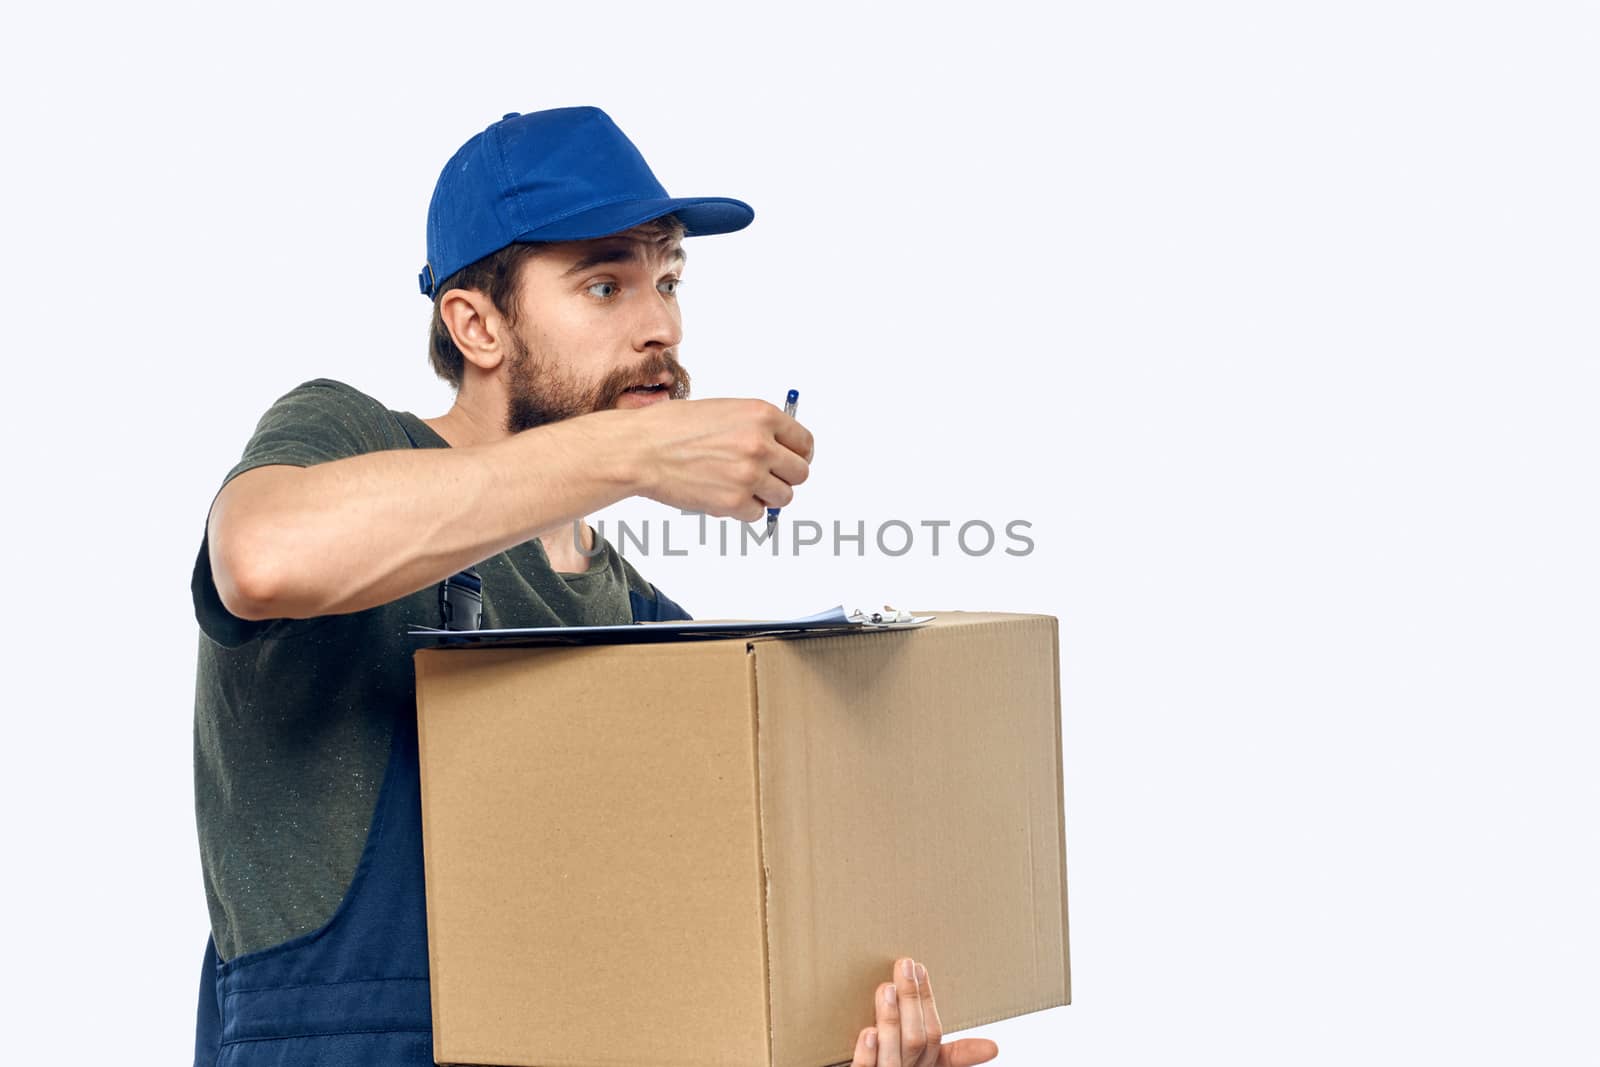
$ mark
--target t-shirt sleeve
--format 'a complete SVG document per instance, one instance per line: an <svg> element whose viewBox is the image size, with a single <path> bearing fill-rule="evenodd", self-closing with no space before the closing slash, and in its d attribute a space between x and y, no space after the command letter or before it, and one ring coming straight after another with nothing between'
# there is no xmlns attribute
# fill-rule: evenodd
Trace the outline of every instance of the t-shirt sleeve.
<svg viewBox="0 0 1600 1067"><path fill-rule="evenodd" d="M406 446L403 438L397 440L394 422L380 403L350 386L323 378L302 384L276 401L261 418L239 461L224 478L218 492L234 478L248 470L271 465L311 466L374 451ZM192 576L191 589L197 621L208 638L225 647L237 647L285 620L244 620L228 612L219 599L210 563L208 541L204 532Z"/></svg>

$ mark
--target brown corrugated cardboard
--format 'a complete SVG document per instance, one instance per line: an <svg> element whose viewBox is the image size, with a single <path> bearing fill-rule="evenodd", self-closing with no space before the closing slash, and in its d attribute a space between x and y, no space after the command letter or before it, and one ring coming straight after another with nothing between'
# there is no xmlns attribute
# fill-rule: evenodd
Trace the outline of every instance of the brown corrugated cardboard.
<svg viewBox="0 0 1600 1067"><path fill-rule="evenodd" d="M872 992L899 955L927 965L947 1033L1069 1002L1057 629L1051 616L928 612L939 618L918 630L781 639L765 638L578 648L427 650L416 655L435 1056L440 1063L598 1067L653 1065L816 1067L848 1061L856 1033L872 1021Z"/></svg>

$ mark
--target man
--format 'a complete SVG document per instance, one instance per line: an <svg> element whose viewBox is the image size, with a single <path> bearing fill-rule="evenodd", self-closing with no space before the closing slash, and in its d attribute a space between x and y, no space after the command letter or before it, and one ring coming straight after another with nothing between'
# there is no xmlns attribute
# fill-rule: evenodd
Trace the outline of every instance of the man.
<svg viewBox="0 0 1600 1067"><path fill-rule="evenodd" d="M195 1063L403 1065L432 1063L411 647L403 637L409 623L455 623L480 608L483 626L604 624L688 616L596 535L584 516L634 494L703 513L752 521L790 502L814 455L811 433L773 406L758 400L687 400L690 379L678 359L683 237L743 229L754 213L736 199L668 197L632 144L600 110L575 108L506 117L467 142L443 170L431 201L422 291L435 302L429 358L458 394L447 414L423 421L330 380L306 383L272 405L213 501L192 588L200 628L195 741L197 819L212 928L200 989ZM857 1063L904 1067L981 1063L996 1055L992 1041L943 1042L926 972L905 959L876 995L877 1024L858 1035Z"/></svg>

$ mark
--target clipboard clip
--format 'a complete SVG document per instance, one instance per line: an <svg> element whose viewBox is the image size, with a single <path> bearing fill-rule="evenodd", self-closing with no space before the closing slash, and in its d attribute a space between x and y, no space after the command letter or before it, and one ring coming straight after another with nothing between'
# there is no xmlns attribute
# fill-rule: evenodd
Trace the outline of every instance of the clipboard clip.
<svg viewBox="0 0 1600 1067"><path fill-rule="evenodd" d="M912 621L915 617L908 611L895 609L885 604L882 611L867 612L857 609L849 615L850 622L866 625L890 625Z"/></svg>

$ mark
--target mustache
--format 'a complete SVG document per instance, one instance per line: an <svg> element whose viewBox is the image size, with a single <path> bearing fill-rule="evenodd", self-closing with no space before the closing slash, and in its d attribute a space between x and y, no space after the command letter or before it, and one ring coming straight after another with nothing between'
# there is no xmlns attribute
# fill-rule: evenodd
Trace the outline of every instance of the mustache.
<svg viewBox="0 0 1600 1067"><path fill-rule="evenodd" d="M626 390L635 386L653 384L664 374L669 374L668 393L672 399L687 399L690 394L691 384L690 375L677 358L674 350L660 350L650 354L635 365L613 371L602 380L596 390L597 396L596 411L611 408Z"/></svg>

